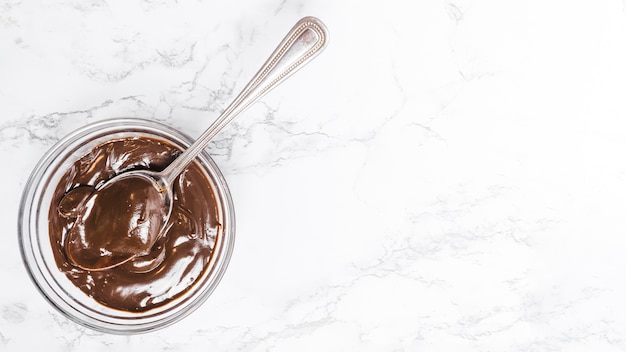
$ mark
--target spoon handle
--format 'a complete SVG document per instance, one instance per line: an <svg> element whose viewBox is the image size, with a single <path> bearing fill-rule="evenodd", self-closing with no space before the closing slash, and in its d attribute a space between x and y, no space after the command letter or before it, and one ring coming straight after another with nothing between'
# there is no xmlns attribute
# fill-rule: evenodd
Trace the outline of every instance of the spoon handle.
<svg viewBox="0 0 626 352"><path fill-rule="evenodd" d="M312 17L305 17L298 21L270 56L261 68L240 93L222 113L196 141L167 167L162 174L170 184L206 146L211 139L226 125L247 108L315 57L327 45L328 33L326 27L319 19Z"/></svg>

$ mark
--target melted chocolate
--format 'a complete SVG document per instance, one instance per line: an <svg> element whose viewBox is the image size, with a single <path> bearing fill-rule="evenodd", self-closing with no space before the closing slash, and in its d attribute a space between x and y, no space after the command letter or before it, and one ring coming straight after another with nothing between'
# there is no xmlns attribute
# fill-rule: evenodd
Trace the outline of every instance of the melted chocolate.
<svg viewBox="0 0 626 352"><path fill-rule="evenodd" d="M126 171L138 169L162 170L181 152L165 141L143 137L114 140L101 144L82 157L69 168L57 186L49 213L50 238L57 266L78 288L103 305L116 309L136 312L149 310L167 303L187 291L204 272L212 254L219 227L217 204L210 182L197 164L193 163L181 174L173 186L174 200L172 213L165 227L166 231L150 248L144 248L146 243L152 243L145 238L153 233L140 224L134 229L140 233L124 241L114 240L105 236L78 236L82 241L68 241L69 232L97 228L112 228L128 226L130 219L138 218L143 221L157 202L150 194L139 192L144 185L140 182L127 185L134 189L117 189L104 193L104 198L95 203L94 190L111 178ZM67 255L80 255L82 250L109 256L137 253L137 248L142 251L141 255L120 266L101 271L84 270L72 263L80 262ZM77 221L87 208L90 214L85 221ZM144 195L143 199L129 199L128 194ZM102 210L103 206L119 207L119 211ZM102 251L103 247L112 251Z"/></svg>
<svg viewBox="0 0 626 352"><path fill-rule="evenodd" d="M78 187L66 193L59 206L59 213L69 212L79 214L66 238L65 251L68 259L77 266L86 269L98 269L111 268L127 261L140 254L148 252L160 234L167 216L168 208L162 198L162 194L149 178L136 176L129 172L124 173L105 183L101 188L95 189L85 198L83 194L86 186ZM66 203L76 203L75 207L68 207ZM79 190L79 197L73 194ZM65 202L68 197L71 201ZM76 201L83 198L81 202Z"/></svg>

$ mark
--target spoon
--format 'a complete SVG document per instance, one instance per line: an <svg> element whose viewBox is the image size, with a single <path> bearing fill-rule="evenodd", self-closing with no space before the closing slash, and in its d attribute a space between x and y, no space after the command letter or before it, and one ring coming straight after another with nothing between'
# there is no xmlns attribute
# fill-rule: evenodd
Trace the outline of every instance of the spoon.
<svg viewBox="0 0 626 352"><path fill-rule="evenodd" d="M157 240L166 232L164 228L171 214L173 206L173 198L172 185L176 179L197 156L202 152L209 142L218 132L243 111L320 53L327 43L328 35L325 25L315 17L304 17L296 23L260 69L235 99L197 140L162 171L136 170L124 172L95 187L94 192L74 197L82 200L75 223L68 231L65 244L67 258L74 265L85 270L98 271L116 267L148 253Z"/></svg>

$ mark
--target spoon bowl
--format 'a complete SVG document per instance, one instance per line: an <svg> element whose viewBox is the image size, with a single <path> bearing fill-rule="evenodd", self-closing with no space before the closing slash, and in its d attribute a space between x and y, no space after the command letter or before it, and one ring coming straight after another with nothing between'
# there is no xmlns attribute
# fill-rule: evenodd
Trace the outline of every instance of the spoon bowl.
<svg viewBox="0 0 626 352"><path fill-rule="evenodd" d="M123 264L139 256L148 252L161 235L172 211L173 197L171 187L164 184L165 180L159 173L147 170L135 170L122 173L97 188L85 199L75 225L70 229L65 246L68 259L77 266L86 270L106 270ZM84 192L83 187L75 189Z"/></svg>

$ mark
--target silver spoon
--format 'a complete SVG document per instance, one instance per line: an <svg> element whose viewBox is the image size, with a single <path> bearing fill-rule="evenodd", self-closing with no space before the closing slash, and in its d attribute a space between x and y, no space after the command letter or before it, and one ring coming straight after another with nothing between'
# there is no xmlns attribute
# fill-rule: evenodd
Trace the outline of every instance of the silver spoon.
<svg viewBox="0 0 626 352"><path fill-rule="evenodd" d="M320 53L327 43L328 35L325 25L319 20L313 17L305 17L298 21L243 90L223 112L194 143L161 172L138 170L121 173L96 188L92 194L86 196L73 227L69 231L65 244L68 260L82 269L95 271L109 269L123 264L138 256L148 253L153 245L164 233L164 228L172 212L173 202L172 184L191 162L201 153L212 138L225 126L248 107Z"/></svg>

